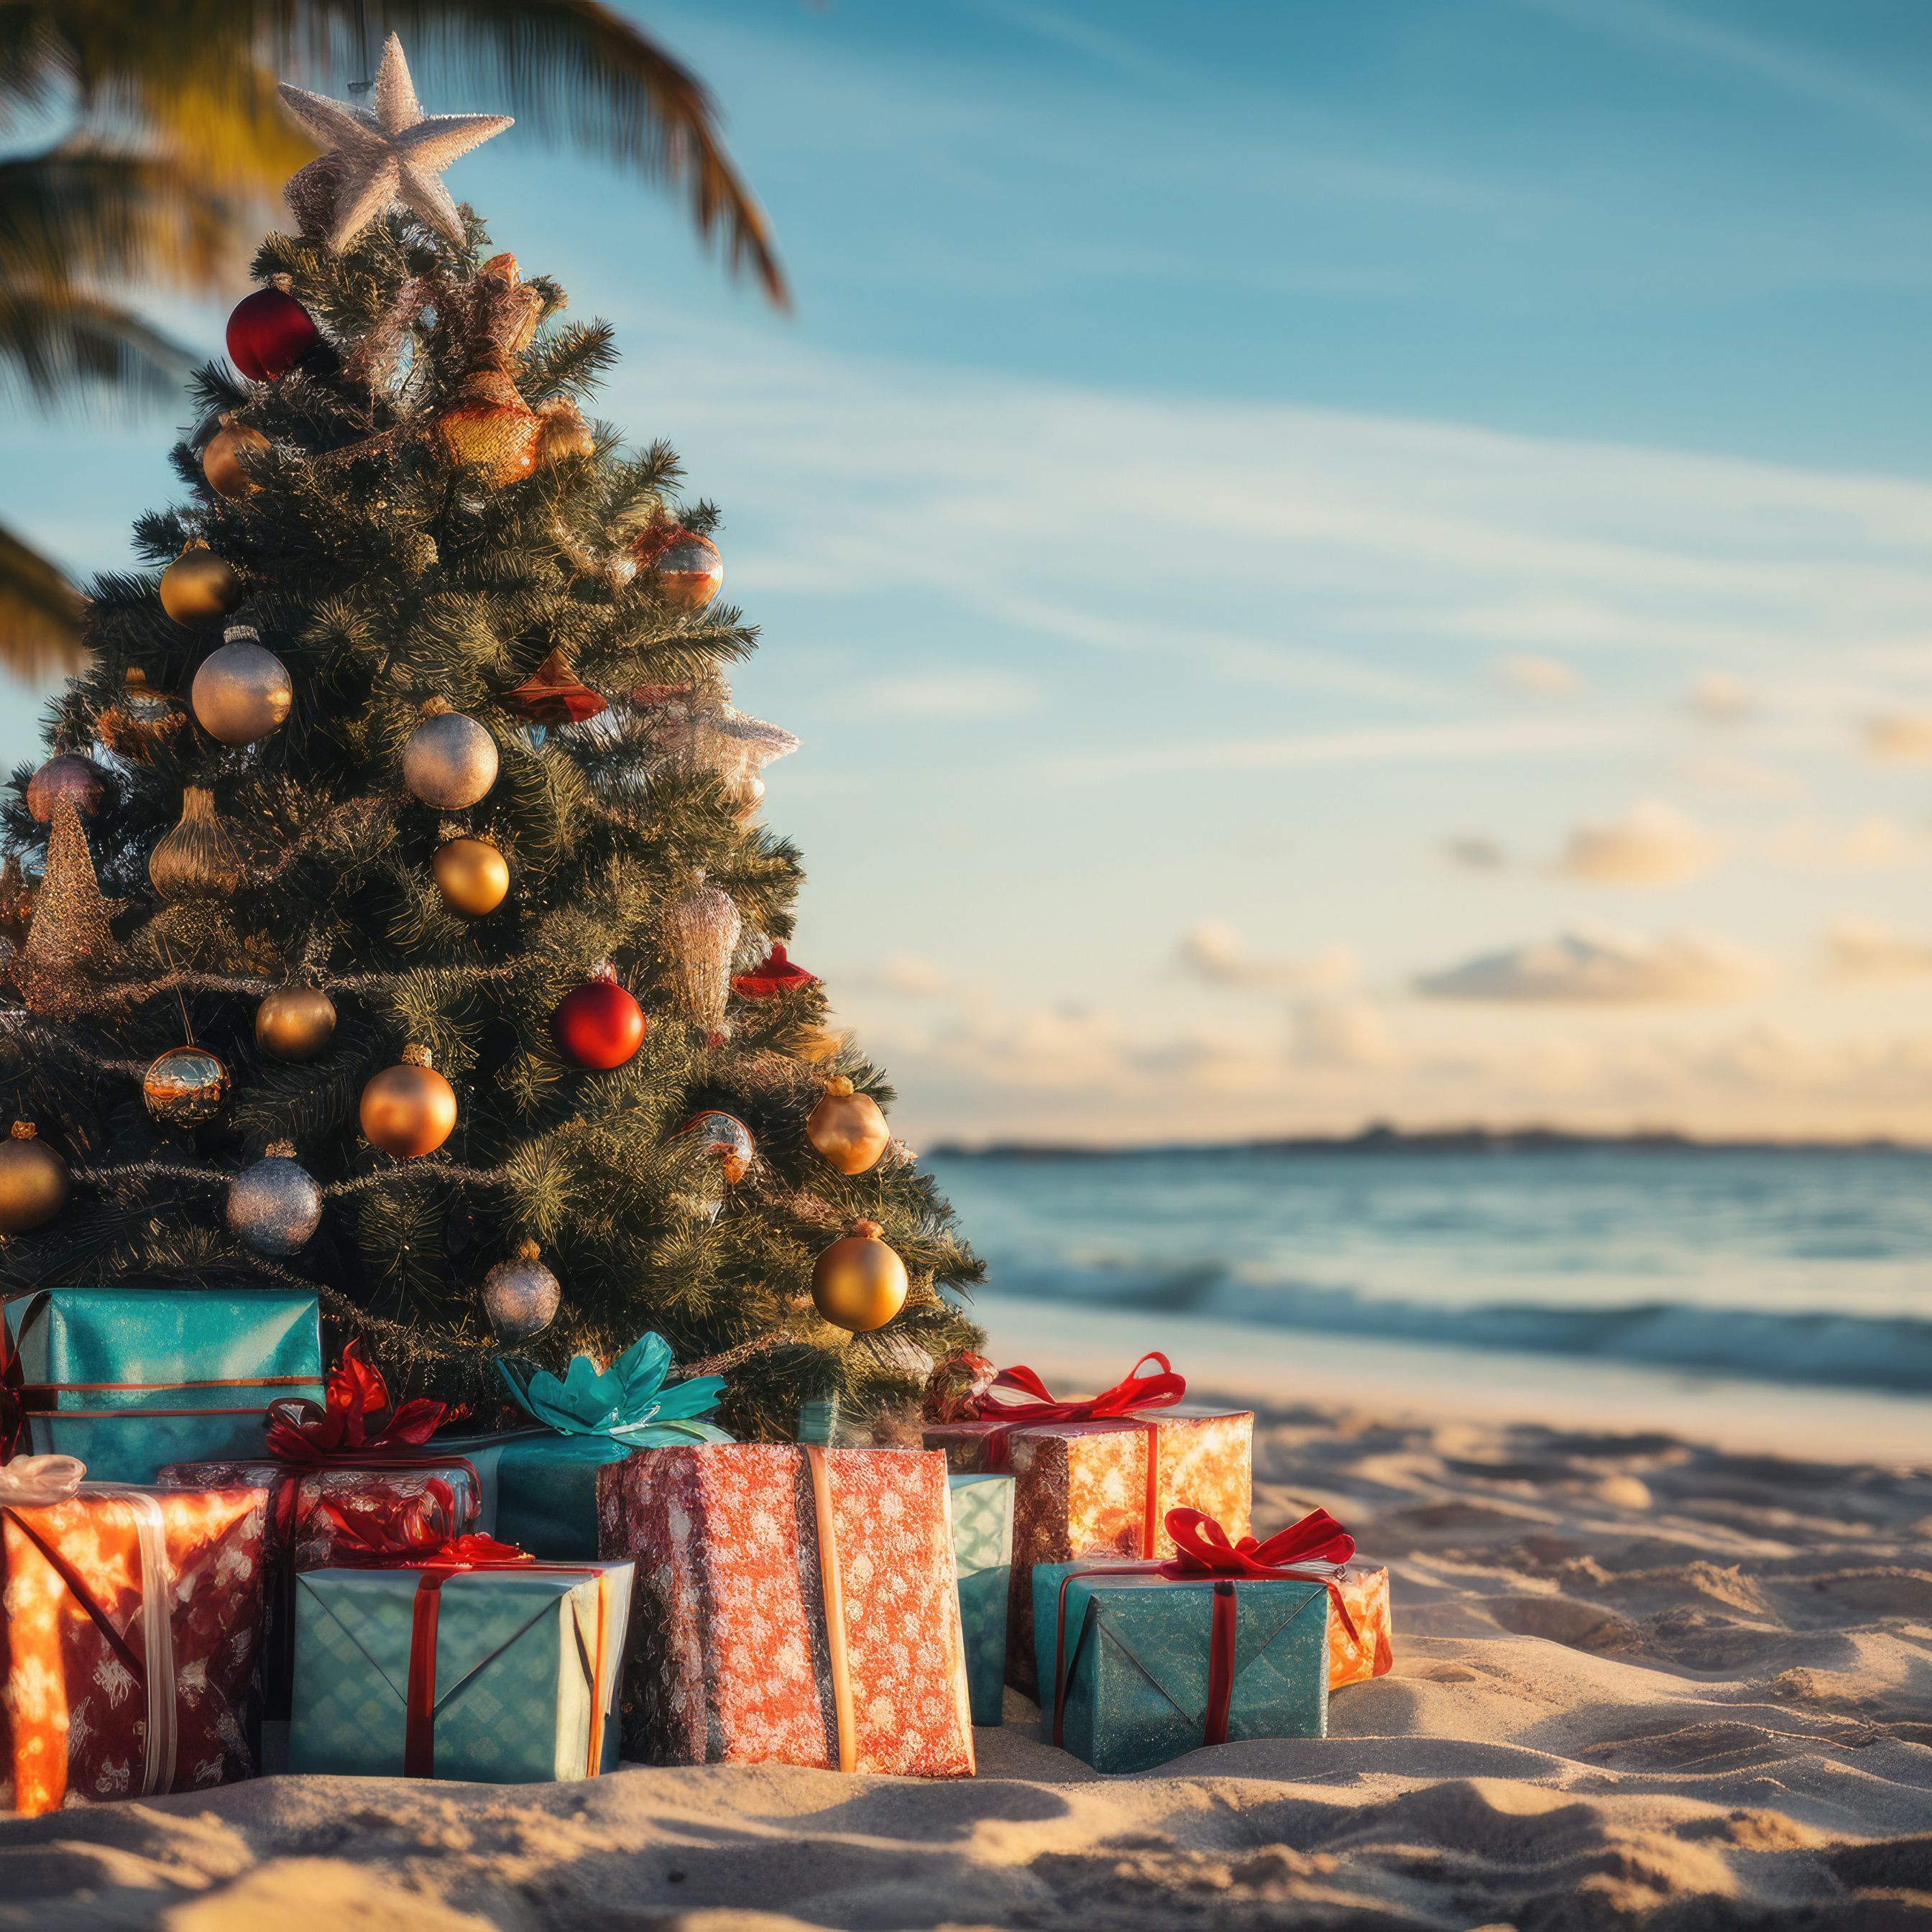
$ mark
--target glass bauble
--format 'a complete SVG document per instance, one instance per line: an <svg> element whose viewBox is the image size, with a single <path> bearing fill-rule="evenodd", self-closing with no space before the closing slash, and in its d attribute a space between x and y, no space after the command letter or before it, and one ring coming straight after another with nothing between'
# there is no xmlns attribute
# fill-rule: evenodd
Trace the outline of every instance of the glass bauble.
<svg viewBox="0 0 1932 1932"><path fill-rule="evenodd" d="M755 1157L755 1143L748 1128L736 1117L721 1110L707 1109L693 1116L680 1131L697 1138L714 1153L726 1183L734 1185L743 1179Z"/></svg>
<svg viewBox="0 0 1932 1932"><path fill-rule="evenodd" d="M806 1120L806 1135L816 1151L839 1172L849 1176L865 1173L877 1164L890 1144L890 1130L878 1103L868 1095L856 1090L850 1080L841 1077L832 1079Z"/></svg>
<svg viewBox="0 0 1932 1932"><path fill-rule="evenodd" d="M221 743L237 747L252 744L272 734L286 721L292 706L293 686L288 670L279 657L262 646L253 627L236 625L228 632L226 641L205 659L196 673L190 692L191 706L202 728Z"/></svg>
<svg viewBox="0 0 1932 1932"><path fill-rule="evenodd" d="M498 776L499 756L495 742L488 730L475 720L450 708L446 700L434 700L424 708L426 714L406 742L403 754L403 777L408 790L422 802L440 810L464 810L480 802L492 788Z"/></svg>
<svg viewBox="0 0 1932 1932"><path fill-rule="evenodd" d="M246 866L238 848L215 812L213 792L207 788L190 786L184 790L181 820L152 848L147 868L156 893L165 902L229 897L238 890L246 876Z"/></svg>
<svg viewBox="0 0 1932 1932"><path fill-rule="evenodd" d="M539 1249L534 1241L525 1241L513 1259L499 1263L486 1273L481 1292L485 1312L495 1334L503 1342L520 1342L533 1337L550 1325L560 1306L561 1288L556 1276L541 1262Z"/></svg>
<svg viewBox="0 0 1932 1932"><path fill-rule="evenodd" d="M202 1125L218 1117L226 1102L231 1084L228 1070L219 1057L198 1046L183 1046L164 1052L151 1064L144 1077L143 1092L148 1108L154 1118L172 1126Z"/></svg>
<svg viewBox="0 0 1932 1932"><path fill-rule="evenodd" d="M909 1286L904 1263L895 1250L881 1238L883 1230L877 1222L860 1220L849 1223L847 1234L822 1251L814 1267L812 1293L814 1306L826 1321L853 1332L867 1332L884 1326L902 1310Z"/></svg>
<svg viewBox="0 0 1932 1932"><path fill-rule="evenodd" d="M626 1064L636 1054L646 1034L648 1019L635 998L617 982L613 967L607 961L597 966L590 979L566 996L556 1009L553 1026L560 1049L574 1064L589 1069L606 1071Z"/></svg>
<svg viewBox="0 0 1932 1932"><path fill-rule="evenodd" d="M439 892L449 908L466 919L481 918L496 909L507 896L510 882L509 868L503 854L494 844L480 837L462 836L447 841L436 849L433 861L434 875Z"/></svg>
<svg viewBox="0 0 1932 1932"><path fill-rule="evenodd" d="M242 458L268 450L269 439L251 427L224 423L205 444L201 457L203 473L211 488L226 500L244 501L260 488L244 468Z"/></svg>
<svg viewBox="0 0 1932 1932"><path fill-rule="evenodd" d="M107 778L100 767L84 755L63 752L48 760L33 774L26 787L26 800L29 814L38 824L51 824L56 806L64 800L72 802L82 818L92 818L99 812L106 796Z"/></svg>
<svg viewBox="0 0 1932 1932"><path fill-rule="evenodd" d="M33 1123L16 1120L9 1139L0 1144L0 1235L18 1234L40 1226L58 1214L66 1204L70 1189L70 1174L67 1162L58 1152L39 1139Z"/></svg>
<svg viewBox="0 0 1932 1932"><path fill-rule="evenodd" d="M667 967L667 981L676 1004L688 1016L713 1034L721 1030L729 996L730 969L742 924L735 904L728 892L706 884L700 872L692 885L668 904L661 919L660 942Z"/></svg>
<svg viewBox="0 0 1932 1932"><path fill-rule="evenodd" d="M436 1150L447 1140L456 1123L458 1108L455 1094L448 1081L430 1066L428 1048L413 1044L404 1048L401 1063L378 1072L365 1085L360 1101L360 1120L363 1134L376 1147L400 1158L418 1158Z"/></svg>
<svg viewBox="0 0 1932 1932"><path fill-rule="evenodd" d="M274 381L291 370L317 346L321 338L315 324L300 302L281 290L267 287L245 297L232 311L227 323L226 340L229 356L242 374L255 381Z"/></svg>
<svg viewBox="0 0 1932 1932"><path fill-rule="evenodd" d="M186 628L195 628L219 621L239 604L243 594L241 580L232 566L203 545L190 546L164 570L159 584L159 598L167 616Z"/></svg>
<svg viewBox="0 0 1932 1932"><path fill-rule="evenodd" d="M338 1022L337 1010L329 996L319 987L290 985L277 988L263 998L255 1016L254 1030L259 1046L272 1058L288 1062L307 1062L317 1058L328 1045Z"/></svg>
<svg viewBox="0 0 1932 1932"><path fill-rule="evenodd" d="M323 1210L323 1198L319 1183L298 1162L292 1143L272 1143L262 1158L239 1172L230 1184L225 1211L229 1227L243 1243L256 1253L283 1258L299 1252L314 1233Z"/></svg>

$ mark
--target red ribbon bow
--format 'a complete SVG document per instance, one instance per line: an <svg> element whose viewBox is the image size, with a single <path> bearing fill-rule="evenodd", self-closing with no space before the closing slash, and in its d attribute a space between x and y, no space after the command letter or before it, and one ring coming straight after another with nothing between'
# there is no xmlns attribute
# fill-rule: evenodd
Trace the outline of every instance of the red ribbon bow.
<svg viewBox="0 0 1932 1932"><path fill-rule="evenodd" d="M1178 1508L1168 1511L1164 1522L1178 1553L1168 1561L1071 1569L1061 1580L1058 1603L1052 1736L1056 1745L1062 1741L1068 1684L1066 1598L1070 1584L1084 1577L1130 1575L1157 1576L1171 1581L1214 1581L1210 1628L1208 1692L1204 1718L1204 1743L1214 1745L1227 1742L1234 1681L1238 1616L1234 1585L1242 1580L1318 1582L1326 1588L1333 1610L1353 1642L1360 1642L1359 1630L1341 1591L1338 1571L1354 1554L1354 1540L1330 1514L1318 1508L1263 1542L1250 1536L1232 1540L1218 1521L1196 1508Z"/></svg>
<svg viewBox="0 0 1932 1932"><path fill-rule="evenodd" d="M1021 1390L1030 1400L1001 1400L982 1408L980 1418L1023 1424L1129 1418L1142 1408L1174 1406L1185 1396L1186 1384L1164 1353L1149 1351L1119 1382L1093 1397L1066 1401L1054 1397L1037 1372L1024 1365L1001 1370L993 1380L994 1390ZM1150 1362L1159 1364L1159 1372L1144 1375L1142 1372Z"/></svg>
<svg viewBox="0 0 1932 1932"><path fill-rule="evenodd" d="M314 1510L328 1525L331 1563L346 1567L470 1568L527 1563L535 1560L519 1548L476 1532L452 1534L458 1516L454 1492L448 1482L431 1477L424 1484L422 1495L385 1496L373 1508L365 1498L352 1508L341 1498L326 1494L315 1498Z"/></svg>
<svg viewBox="0 0 1932 1932"><path fill-rule="evenodd" d="M1178 1552L1160 1568L1162 1575L1176 1580L1204 1576L1276 1580L1300 1564L1312 1563L1346 1564L1355 1553L1354 1538L1328 1512L1318 1508L1263 1542L1250 1535L1232 1541L1219 1522L1196 1508L1178 1508L1167 1512L1165 1526Z"/></svg>
<svg viewBox="0 0 1932 1932"><path fill-rule="evenodd" d="M280 1461L300 1464L361 1463L417 1455L444 1419L447 1405L425 1398L415 1398L393 1406L381 1371L363 1358L359 1337L345 1344L340 1363L328 1373L323 1405L306 1399L281 1398L268 1406L266 1443L269 1453ZM386 1414L386 1420L372 1427L372 1418Z"/></svg>

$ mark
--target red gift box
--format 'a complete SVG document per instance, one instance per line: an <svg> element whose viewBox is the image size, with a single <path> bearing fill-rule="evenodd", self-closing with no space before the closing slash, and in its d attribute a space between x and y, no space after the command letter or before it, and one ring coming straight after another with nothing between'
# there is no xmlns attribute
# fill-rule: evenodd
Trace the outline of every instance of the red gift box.
<svg viewBox="0 0 1932 1932"><path fill-rule="evenodd" d="M1237 1539L1251 1528L1252 1417L1251 1412L1183 1413L1176 1410L1186 1386L1163 1354L1149 1353L1120 1384L1093 1398L1057 1401L1033 1370L1019 1366L985 1376L966 1401L943 1404L924 1430L926 1447L944 1450L952 1469L1011 1474L1016 1478L1006 1681L1028 1696L1037 1696L1039 1681L1033 1640L1033 1567L1098 1555L1166 1559L1175 1552L1164 1521L1170 1509L1194 1508L1217 1520Z"/></svg>
<svg viewBox="0 0 1932 1932"><path fill-rule="evenodd" d="M251 1775L254 1766L244 1726L261 1622L266 1494L253 1486L169 1492L80 1482L83 1467L72 1457L20 1457L0 1471L0 1562L6 1615L0 1626L0 1796L13 1810L32 1816L70 1804L199 1789Z"/></svg>
<svg viewBox="0 0 1932 1932"><path fill-rule="evenodd" d="M1336 1580L1342 1602L1350 1614L1346 1620L1331 1610L1330 1628L1330 1689L1386 1674L1393 1669L1392 1619L1389 1573L1384 1567L1349 1565L1340 1572Z"/></svg>
<svg viewBox="0 0 1932 1932"><path fill-rule="evenodd" d="M958 1778L974 1772L974 1742L943 1458L918 1452L724 1444L644 1450L601 1472L600 1555L636 1564L637 1612L632 1619L625 1706L625 1740L629 1754L662 1763L776 1762L902 1775Z"/></svg>

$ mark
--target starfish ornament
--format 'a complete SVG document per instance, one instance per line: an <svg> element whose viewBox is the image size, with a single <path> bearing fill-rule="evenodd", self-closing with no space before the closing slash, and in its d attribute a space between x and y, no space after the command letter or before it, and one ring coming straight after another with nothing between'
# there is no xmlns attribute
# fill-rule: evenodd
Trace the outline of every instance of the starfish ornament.
<svg viewBox="0 0 1932 1932"><path fill-rule="evenodd" d="M399 39L393 32L387 38L375 88L374 113L283 83L278 91L287 111L331 150L310 169L326 168L334 178L334 222L327 238L330 248L340 252L376 217L400 202L446 239L460 248L466 238L456 206L440 176L455 159L514 124L508 116L478 115L426 116L419 105Z"/></svg>

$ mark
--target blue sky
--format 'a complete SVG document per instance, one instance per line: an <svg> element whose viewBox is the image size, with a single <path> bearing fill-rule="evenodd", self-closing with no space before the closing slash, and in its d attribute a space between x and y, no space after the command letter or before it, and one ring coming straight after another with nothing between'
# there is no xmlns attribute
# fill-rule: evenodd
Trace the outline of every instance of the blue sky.
<svg viewBox="0 0 1932 1932"><path fill-rule="evenodd" d="M724 514L728 590L766 633L738 698L806 741L770 774L769 818L802 842L812 871L796 948L898 1078L909 1133L1200 1136L1481 1118L1736 1132L1932 1133L1932 20L1919 7L1531 0L1376 7L731 4L640 10L712 83L798 286L790 321L725 283L650 190L511 132L452 172L502 242L619 326L627 358L602 407L640 439L667 433ZM120 562L131 515L167 494L166 420L9 427L0 510L80 568ZM26 755L36 704L0 712L0 749ZM431 110L494 109L452 92L418 62ZM173 318L212 347L224 308Z"/></svg>

